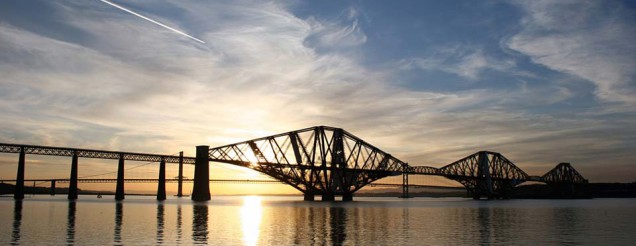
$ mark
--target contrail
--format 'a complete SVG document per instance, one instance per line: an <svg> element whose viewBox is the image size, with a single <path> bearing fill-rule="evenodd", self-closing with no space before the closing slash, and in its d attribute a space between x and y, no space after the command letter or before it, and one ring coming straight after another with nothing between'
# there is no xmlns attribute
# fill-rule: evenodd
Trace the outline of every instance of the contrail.
<svg viewBox="0 0 636 246"><path fill-rule="evenodd" d="M172 28L154 20L140 14L121 6L106 0L100 0L100 1L127 12L134 15L144 19L153 23L160 26L177 33L194 40L205 44L205 42L201 40L196 38L176 29Z"/></svg>

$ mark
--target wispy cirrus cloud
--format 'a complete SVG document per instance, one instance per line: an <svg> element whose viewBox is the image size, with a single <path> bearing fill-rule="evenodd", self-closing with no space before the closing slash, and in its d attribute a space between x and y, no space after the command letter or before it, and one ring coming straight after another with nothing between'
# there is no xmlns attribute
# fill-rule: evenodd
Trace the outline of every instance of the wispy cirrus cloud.
<svg viewBox="0 0 636 246"><path fill-rule="evenodd" d="M314 17L310 17L305 21L311 26L311 34L305 39L305 43L322 49L347 48L358 46L367 42L367 37L366 35L360 26L358 16L358 11L351 6L343 15L339 21L326 21L320 20Z"/></svg>
<svg viewBox="0 0 636 246"><path fill-rule="evenodd" d="M632 40L636 40L636 31L633 27L633 12L622 7L620 2L576 1L519 1L515 3L526 13L522 23L522 30L508 40L507 47L527 55L535 62L554 70L580 77L593 83L596 87L595 96L603 101L626 103L633 106L636 101L636 97L633 96L636 91L635 81L636 75L634 68L636 64L636 46Z"/></svg>
<svg viewBox="0 0 636 246"><path fill-rule="evenodd" d="M516 60L491 54L480 46L447 46L429 56L411 57L378 66L369 66L361 54L374 33L364 28L358 8L346 8L338 18L328 19L311 15L302 19L294 14L288 2L230 1L226 2L172 1L157 3L140 1L133 3L148 17L176 27L201 39L205 44L194 43L131 15L96 1L46 3L54 7L56 22L81 31L84 36L60 38L44 35L39 30L10 24L0 24L0 90L1 134L3 141L169 153L181 149L192 155L193 146L200 144L216 146L314 125L330 125L344 128L411 164L443 165L481 149L500 151L527 168L541 172L562 160L582 163L580 171L593 170L600 161L587 161L591 155L608 156L603 161L625 159L625 147L634 141L633 129L628 124L630 117L616 121L557 108L547 110L543 107L566 105L576 92L558 83L524 83L525 76L509 83L519 83L520 87L488 88L476 86L470 89L450 91L413 90L402 85L404 70L434 70L455 75L471 83L480 82L488 71L513 74L521 70ZM616 138L607 139L608 133L617 134ZM608 180L610 173L596 178ZM422 84L433 78L421 77Z"/></svg>
<svg viewBox="0 0 636 246"><path fill-rule="evenodd" d="M406 59L401 61L401 67L405 69L414 69L435 70L457 75L463 78L473 81L480 79L480 74L487 70L505 71L513 69L516 65L514 60L502 60L486 55L482 49L476 48L467 48L457 45L440 48L430 56L426 57L418 57Z"/></svg>

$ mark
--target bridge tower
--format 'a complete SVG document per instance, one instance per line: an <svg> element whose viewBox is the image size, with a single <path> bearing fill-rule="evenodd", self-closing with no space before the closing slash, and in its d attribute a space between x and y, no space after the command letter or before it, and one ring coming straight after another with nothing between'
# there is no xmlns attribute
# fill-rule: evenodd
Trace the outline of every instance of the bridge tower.
<svg viewBox="0 0 636 246"><path fill-rule="evenodd" d="M477 182L475 189L473 191L473 199L480 199L481 196L485 196L489 199L494 199L493 184L490 172L490 168L489 159L487 153L483 151L480 152L478 152L478 166L477 164L478 169L477 178L476 182Z"/></svg>
<svg viewBox="0 0 636 246"><path fill-rule="evenodd" d="M352 201L353 195L349 189L350 185L349 184L350 179L346 179L345 172L346 166L344 153L343 130L339 128L333 130L331 164L328 171L323 169L327 189L323 191L322 198L323 201L333 201L336 193L341 193L343 201ZM323 160L322 165L323 168L326 164L326 160Z"/></svg>
<svg viewBox="0 0 636 246"><path fill-rule="evenodd" d="M528 175L499 153L486 151L481 151L440 168L437 172L437 174L459 182L465 186L469 194L475 199L479 199L482 197L486 197L490 199L499 198L509 198L513 192L513 188L518 184L528 180Z"/></svg>
<svg viewBox="0 0 636 246"><path fill-rule="evenodd" d="M570 163L561 163L541 177L542 181L548 184L552 197L561 198L590 198L591 194L587 180L576 170L572 167Z"/></svg>
<svg viewBox="0 0 636 246"><path fill-rule="evenodd" d="M207 201L211 198L210 194L209 185L209 162L208 158L209 146L196 146L196 157L195 166L194 181L193 188L191 196L191 200L196 201Z"/></svg>
<svg viewBox="0 0 636 246"><path fill-rule="evenodd" d="M413 172L413 168L408 165L408 163L403 163L402 166L402 182L403 180L402 187L402 196L398 197L401 198L412 198L409 193L409 173Z"/></svg>
<svg viewBox="0 0 636 246"><path fill-rule="evenodd" d="M71 172L69 181L69 185L67 199L70 200L76 200L78 197L78 158L77 151L73 151L72 158L71 168Z"/></svg>
<svg viewBox="0 0 636 246"><path fill-rule="evenodd" d="M166 171L165 170L166 162L164 158L161 158L159 170L158 184L157 191L156 199L159 201L162 201L166 200L166 195L165 182L166 184L165 175Z"/></svg>
<svg viewBox="0 0 636 246"><path fill-rule="evenodd" d="M124 154L120 152L119 156L118 167L117 176L116 189L115 200L120 201L120 200L124 200L125 196L124 188L125 180L125 163Z"/></svg>
<svg viewBox="0 0 636 246"><path fill-rule="evenodd" d="M304 194L304 199L310 201L314 200L314 196L321 196L323 201L334 201L336 196L342 196L342 201L351 201L355 192L366 185L376 180L389 176L394 176L402 174L402 161L397 159L342 129L325 126L317 126L299 130L255 139L210 149L209 156L210 161L226 163L250 168L266 174L295 188Z"/></svg>
<svg viewBox="0 0 636 246"><path fill-rule="evenodd" d="M177 197L183 197L183 191L182 193L183 185L183 151L180 151L179 154L178 173L178 190Z"/></svg>
<svg viewBox="0 0 636 246"><path fill-rule="evenodd" d="M24 147L20 147L19 152L19 158L17 174L16 179L16 184L14 194L14 199L16 200L20 200L24 199L24 192L25 188L24 188L25 166L25 151Z"/></svg>

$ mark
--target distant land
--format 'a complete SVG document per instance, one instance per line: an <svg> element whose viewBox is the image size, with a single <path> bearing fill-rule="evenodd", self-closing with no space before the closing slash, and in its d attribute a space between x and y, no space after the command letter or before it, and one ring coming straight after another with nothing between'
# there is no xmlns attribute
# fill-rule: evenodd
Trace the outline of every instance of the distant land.
<svg viewBox="0 0 636 246"><path fill-rule="evenodd" d="M428 186L422 187L409 187L409 195L415 197L465 197L467 194L465 188L461 187ZM354 196L367 197L397 197L402 196L401 188L379 188L375 189L364 189L356 192Z"/></svg>
<svg viewBox="0 0 636 246"><path fill-rule="evenodd" d="M50 194L52 190L48 187L33 187L25 185L25 194ZM0 195L9 195L14 193L15 185L11 184L4 183L0 183ZM106 195L115 194L114 192L106 191L98 191L86 190L78 189L78 194L101 194ZM68 188L55 188L55 194L64 194L64 195L68 194Z"/></svg>
<svg viewBox="0 0 636 246"><path fill-rule="evenodd" d="M592 183L588 184L584 195L572 197L564 197L550 189L549 185L541 184L523 185L516 187L513 198L522 199L545 199L568 198L636 198L636 182L631 183ZM413 197L468 197L465 188L461 187L425 186L427 187L411 187L408 194ZM379 188L375 189L362 190L355 193L355 196L364 197L398 197L402 195L401 190L394 188ZM47 187L33 187L25 186L25 194L50 194L51 190ZM0 183L0 195L12 195L14 191L15 185L4 183ZM113 191L106 191L84 190L78 189L78 194L91 194L114 195ZM55 188L55 194L68 194L68 188ZM145 195L143 196L154 195L149 193L143 194L135 194L127 193L127 195Z"/></svg>
<svg viewBox="0 0 636 246"><path fill-rule="evenodd" d="M630 183L589 183L581 193L572 197L563 197L559 192L552 189L549 185L543 184L521 185L516 187L513 198L549 199L556 198L585 198L586 196L589 198L636 198L636 182Z"/></svg>

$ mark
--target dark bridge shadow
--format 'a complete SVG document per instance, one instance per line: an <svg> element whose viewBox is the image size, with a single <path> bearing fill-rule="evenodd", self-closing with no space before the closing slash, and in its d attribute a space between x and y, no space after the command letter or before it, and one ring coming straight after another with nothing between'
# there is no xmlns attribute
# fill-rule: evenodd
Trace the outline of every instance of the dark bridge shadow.
<svg viewBox="0 0 636 246"><path fill-rule="evenodd" d="M208 208L207 204L193 204L193 218L192 235L193 241L197 244L207 244L208 238Z"/></svg>
<svg viewBox="0 0 636 246"><path fill-rule="evenodd" d="M68 206L66 235L66 239L67 245L74 245L75 243L75 228L76 208L76 202L74 201L69 201Z"/></svg>
<svg viewBox="0 0 636 246"><path fill-rule="evenodd" d="M121 230L123 222L123 206L122 202L117 201L119 202L116 202L115 217L114 239L114 244L117 245L122 245Z"/></svg>
<svg viewBox="0 0 636 246"><path fill-rule="evenodd" d="M347 210L342 207L300 207L296 209L295 219L297 228L294 237L294 245L343 245L347 237Z"/></svg>
<svg viewBox="0 0 636 246"><path fill-rule="evenodd" d="M180 244L182 240L182 211L181 204L179 204L177 208L177 222L176 226L177 238L177 243Z"/></svg>
<svg viewBox="0 0 636 246"><path fill-rule="evenodd" d="M331 230L330 231L330 238L333 245L343 245L346 239L346 229L347 217L345 208L339 207L330 207L329 210L329 221Z"/></svg>
<svg viewBox="0 0 636 246"><path fill-rule="evenodd" d="M14 204L14 213L13 224L11 240L11 245L19 245L20 240L21 236L20 229L21 231L22 211L23 204L22 200L16 200Z"/></svg>
<svg viewBox="0 0 636 246"><path fill-rule="evenodd" d="M164 204L160 201L157 206L157 225L156 244L158 245L163 244L164 238Z"/></svg>

